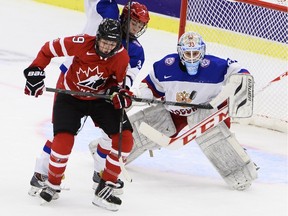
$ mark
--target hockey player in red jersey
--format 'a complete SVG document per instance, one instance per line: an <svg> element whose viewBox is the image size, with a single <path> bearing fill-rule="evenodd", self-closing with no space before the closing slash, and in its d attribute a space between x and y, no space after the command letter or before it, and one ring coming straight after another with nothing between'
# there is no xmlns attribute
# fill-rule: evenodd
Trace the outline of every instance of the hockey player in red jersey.
<svg viewBox="0 0 288 216"><path fill-rule="evenodd" d="M53 108L53 129L54 137L52 142L48 174L48 178L40 194L43 199L50 202L55 195L61 191L61 181L65 171L69 156L73 147L74 142L74 138L81 124L81 118L84 116L90 116L94 122L110 136L112 140L112 147L111 151L107 157L105 169L103 172L100 182L95 192L94 204L110 210L117 210L122 201L117 197L112 195L113 187L115 187L118 177L121 171L119 164L118 152L119 130L119 122L122 108L127 108L132 104L130 92L122 87L129 61L128 53L121 43L122 36L120 22L110 19L104 19L99 26L96 36L83 35L79 35L56 39L46 43L39 52L36 58L28 68L23 71L26 79L25 94L37 97L43 93L45 73L44 69L50 62L52 58L64 56L74 56L73 61L67 72L65 74L64 79L60 87L64 89L85 92L90 92L100 94L111 94L111 101L86 97L61 94L57 94ZM122 157L126 158L133 147L132 128L130 123L125 113L122 135Z"/></svg>
<svg viewBox="0 0 288 216"><path fill-rule="evenodd" d="M126 87L129 88L133 85L133 81L139 73L144 63L145 59L144 50L138 39L147 29L147 25L150 19L148 10L145 5L141 4L138 2L132 1L130 7L131 12L130 23L128 23L128 4L126 4L122 11L120 18L122 33L122 44L125 48L128 47L128 54L130 58L129 65L126 76ZM87 22L84 28L83 33L94 36L100 22L105 16L114 19L118 19L119 15L118 7L116 1L104 0L85 0L84 3L85 7L85 11L87 18ZM101 129L101 135L89 143L89 148L93 156L94 161L93 184L93 190L97 187L100 180L101 173L104 169L105 165L105 160L111 149L111 138ZM48 167L52 142L47 140L40 155L37 157L33 175L30 182L31 187L28 193L32 196L35 196L41 188L42 183L47 178L48 172ZM63 78L71 64L73 57L69 57L60 67L61 72L56 87L61 88ZM116 188L114 188L114 194L122 194L123 192L124 182L118 179ZM129 32L129 42L127 46L126 42L126 35L128 24L130 24Z"/></svg>

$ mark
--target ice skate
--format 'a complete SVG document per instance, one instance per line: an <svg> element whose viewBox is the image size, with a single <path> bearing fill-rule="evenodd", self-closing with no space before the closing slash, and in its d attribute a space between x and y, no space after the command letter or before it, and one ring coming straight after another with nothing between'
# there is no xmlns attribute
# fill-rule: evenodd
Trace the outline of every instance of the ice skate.
<svg viewBox="0 0 288 216"><path fill-rule="evenodd" d="M39 195L40 195L40 196L44 201L49 202L54 198L52 197L58 196L59 198L59 194L57 194L61 192L61 190L60 185L55 185L51 184L47 179L44 183L45 185L43 189L42 190Z"/></svg>
<svg viewBox="0 0 288 216"><path fill-rule="evenodd" d="M114 183L109 181L106 182L102 179L100 179L98 186L95 191L95 196L92 202L95 205L108 210L113 211L118 211L119 207L120 206L122 202L121 199L113 195L113 190L116 186L117 184Z"/></svg>
<svg viewBox="0 0 288 216"><path fill-rule="evenodd" d="M113 195L122 195L124 192L124 182L120 179L118 179L116 184L115 187L114 189L113 187ZM101 179L101 173L99 173L95 171L94 170L93 179L93 187L92 185L93 190L97 190L96 189L98 186Z"/></svg>
<svg viewBox="0 0 288 216"><path fill-rule="evenodd" d="M38 196L40 194L41 190L45 188L46 187L45 182L48 178L48 176L46 175L35 172L32 177L30 181L31 188L30 189L28 192L29 195L32 196ZM59 198L59 194L57 193L51 198L54 200L58 199Z"/></svg>

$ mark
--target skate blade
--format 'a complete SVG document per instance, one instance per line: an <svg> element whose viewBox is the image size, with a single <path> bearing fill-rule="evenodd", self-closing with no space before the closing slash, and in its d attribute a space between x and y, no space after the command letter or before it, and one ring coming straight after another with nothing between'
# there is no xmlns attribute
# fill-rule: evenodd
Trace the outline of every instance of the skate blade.
<svg viewBox="0 0 288 216"><path fill-rule="evenodd" d="M47 201L43 199L39 196L41 200L40 202L40 206L44 206L48 204L50 202L47 202Z"/></svg>
<svg viewBox="0 0 288 216"><path fill-rule="evenodd" d="M115 212L119 210L119 209L118 205L110 203L100 198L97 197L96 196L92 202L92 204L101 208L111 211Z"/></svg>

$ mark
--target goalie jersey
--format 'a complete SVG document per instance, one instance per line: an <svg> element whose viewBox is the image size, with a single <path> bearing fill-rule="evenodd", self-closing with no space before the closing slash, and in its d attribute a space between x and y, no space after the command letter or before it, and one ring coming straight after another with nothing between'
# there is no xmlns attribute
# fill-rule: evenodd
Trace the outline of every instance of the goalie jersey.
<svg viewBox="0 0 288 216"><path fill-rule="evenodd" d="M224 59L211 55L205 55L199 66L198 71L196 75L189 75L186 70L186 68L181 62L179 55L175 53L166 56L153 64L153 69L144 80L143 82L147 83L148 87L152 90L153 94L156 98L165 98L165 100L170 101L199 104L203 104L208 103L220 93L228 78L231 74L238 73L249 73L246 69L242 68L235 60L228 59ZM192 108L167 105L165 103L165 108L171 113L182 116L188 116L197 110Z"/></svg>

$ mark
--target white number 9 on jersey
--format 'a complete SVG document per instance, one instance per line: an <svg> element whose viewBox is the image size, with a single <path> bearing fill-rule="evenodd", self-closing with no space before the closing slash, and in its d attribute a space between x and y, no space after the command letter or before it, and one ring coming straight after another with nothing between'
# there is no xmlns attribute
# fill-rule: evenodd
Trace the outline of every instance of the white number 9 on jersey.
<svg viewBox="0 0 288 216"><path fill-rule="evenodd" d="M74 43L83 43L85 40L83 36L75 36L77 37L73 37L72 40Z"/></svg>

